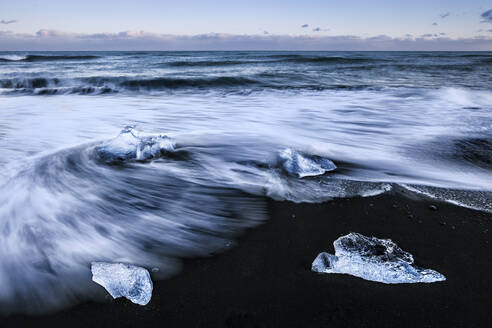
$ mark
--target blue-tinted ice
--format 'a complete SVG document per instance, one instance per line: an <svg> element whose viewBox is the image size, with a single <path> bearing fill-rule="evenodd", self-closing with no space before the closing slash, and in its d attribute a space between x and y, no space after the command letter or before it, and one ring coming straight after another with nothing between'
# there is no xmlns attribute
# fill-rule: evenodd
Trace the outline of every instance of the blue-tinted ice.
<svg viewBox="0 0 492 328"><path fill-rule="evenodd" d="M335 273L348 274L368 280L389 284L406 283L428 283L446 280L445 276L436 271L429 269L425 269L415 266L413 256L409 253L404 251L389 239L380 239L373 237L367 237L357 233L351 233L334 241L335 255L323 252L318 255L312 264L312 271L323 273Z"/></svg>
<svg viewBox="0 0 492 328"><path fill-rule="evenodd" d="M105 288L110 293L113 298L125 297L134 303L141 305L145 305L151 300L153 286L149 272L143 268L131 265L120 263L92 262L91 267L92 275L92 280Z"/></svg>
<svg viewBox="0 0 492 328"><path fill-rule="evenodd" d="M283 167L285 171L291 175L301 178L308 176L314 176L321 175L329 171L332 171L336 169L336 167L334 163L328 159L318 156L301 154L293 149L287 148L281 152L279 156Z"/></svg>
<svg viewBox="0 0 492 328"><path fill-rule="evenodd" d="M95 148L99 157L104 161L109 163L113 162L129 160L145 160L158 157L167 152L173 151L175 147L175 143L173 139L164 135L143 135L132 126L126 126L116 138L112 139Z"/></svg>

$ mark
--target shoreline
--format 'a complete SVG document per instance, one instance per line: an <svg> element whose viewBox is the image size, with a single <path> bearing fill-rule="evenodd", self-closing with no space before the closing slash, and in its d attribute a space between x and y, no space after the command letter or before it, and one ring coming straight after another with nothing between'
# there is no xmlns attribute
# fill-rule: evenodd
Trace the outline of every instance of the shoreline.
<svg viewBox="0 0 492 328"><path fill-rule="evenodd" d="M255 228L249 229L237 239L236 245L225 252L204 258L186 259L179 274L166 280L155 281L152 299L146 307L140 307L125 299L112 300L109 295L102 303L90 301L52 314L37 316L14 315L0 318L0 327L32 327L42 325L54 327L107 327L111 326L134 327L164 326L169 327L429 327L492 327L490 306L492 262L488 261L492 250L490 239L492 214L420 197L402 189L395 189L389 192L371 197L342 198L318 204L299 204L267 200L269 220ZM414 255L416 265L436 270L446 276L446 281L427 284L409 284L389 285L368 281L348 275L311 273L311 263L321 251L333 252L333 240L350 232L393 240L404 250ZM430 205L437 205L437 210L430 209Z"/></svg>

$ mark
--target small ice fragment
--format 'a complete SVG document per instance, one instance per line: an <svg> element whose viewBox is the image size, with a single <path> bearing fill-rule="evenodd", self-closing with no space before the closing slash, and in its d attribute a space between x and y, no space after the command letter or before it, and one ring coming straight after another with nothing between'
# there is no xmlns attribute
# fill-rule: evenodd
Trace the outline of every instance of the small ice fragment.
<svg viewBox="0 0 492 328"><path fill-rule="evenodd" d="M336 169L335 164L331 161L329 159L318 156L312 155L302 155L296 151L288 148L284 150L279 154L280 160L285 171L291 175L301 178L308 176L314 176L321 175L329 171L332 171Z"/></svg>
<svg viewBox="0 0 492 328"><path fill-rule="evenodd" d="M126 126L117 137L110 140L95 148L99 157L104 161L109 163L134 159L137 160L145 160L155 158L160 156L164 153L173 151L175 147L175 143L173 139L164 135L143 135L132 126Z"/></svg>
<svg viewBox="0 0 492 328"><path fill-rule="evenodd" d="M143 268L127 264L119 263L97 262L91 262L92 280L105 288L113 298L125 297L134 303L141 305L145 305L151 300L153 286L149 272Z"/></svg>
<svg viewBox="0 0 492 328"><path fill-rule="evenodd" d="M318 255L312 264L312 271L323 273L335 273L348 274L368 280L389 284L406 283L428 283L447 280L444 276L438 272L430 269L424 269L414 265L414 261L413 256L409 253L404 251L389 239L380 239L373 237L367 237L357 233L351 233L334 241L335 255L330 254L323 252Z"/></svg>

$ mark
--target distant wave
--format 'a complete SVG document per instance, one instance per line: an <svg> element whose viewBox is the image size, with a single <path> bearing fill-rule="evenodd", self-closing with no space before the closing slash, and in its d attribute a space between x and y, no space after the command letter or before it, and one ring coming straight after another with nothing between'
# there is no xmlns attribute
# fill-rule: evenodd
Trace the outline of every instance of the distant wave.
<svg viewBox="0 0 492 328"><path fill-rule="evenodd" d="M212 87L239 86L243 86L256 84L258 82L250 78L223 76L225 77L203 78L192 78L188 79L184 78L166 78L144 79L133 79L124 81L120 83L121 86L129 88L147 88L152 89L169 88L202 87Z"/></svg>
<svg viewBox="0 0 492 328"><path fill-rule="evenodd" d="M331 63L344 64L361 63L365 63L377 61L381 61L381 59L376 60L371 58L343 57L304 57L291 57L287 58L283 61L299 63Z"/></svg>
<svg viewBox="0 0 492 328"><path fill-rule="evenodd" d="M22 61L26 59L26 56L14 55L0 55L0 62L9 62Z"/></svg>
<svg viewBox="0 0 492 328"><path fill-rule="evenodd" d="M276 58L297 58L302 57L305 55L301 54L272 54L265 57Z"/></svg>
<svg viewBox="0 0 492 328"><path fill-rule="evenodd" d="M25 62L48 61L71 60L81 60L96 59L101 57L92 55L65 55L61 56L57 55L28 55L24 56L14 55L4 55L0 57L0 62Z"/></svg>
<svg viewBox="0 0 492 328"><path fill-rule="evenodd" d="M55 78L6 79L0 81L0 87L4 93L18 93L38 95L77 94L100 94L113 93L121 91L156 90L176 89L185 88L196 88L201 89L218 87L218 88L260 85L260 81L251 78L224 76L225 77L203 78L175 78L133 79L125 77L97 77L69 80L62 80Z"/></svg>
<svg viewBox="0 0 492 328"><path fill-rule="evenodd" d="M145 79L121 77L95 77L70 80L62 80L55 78L46 78L8 79L0 80L0 88L9 89L31 89L51 87L55 86L64 87L82 87L80 86L93 87L112 86L127 89L145 88L150 89L197 87L209 87L242 86L255 84L260 82L252 78L225 76L220 77L202 78L168 78L166 77Z"/></svg>
<svg viewBox="0 0 492 328"><path fill-rule="evenodd" d="M200 67L219 66L242 65L254 65L263 64L267 65L271 64L288 63L310 64L308 63L317 64L346 64L363 63L374 62L374 59L364 58L329 57L308 57L296 55L278 55L274 56L267 56L265 60L234 60L212 61L207 60L201 61L178 61L165 63L165 65L173 67Z"/></svg>
<svg viewBox="0 0 492 328"><path fill-rule="evenodd" d="M428 65L409 63L397 63L399 64L388 65L388 67L395 68L399 70L411 70L420 72L437 71L464 71L466 72L473 71L475 68L477 66L469 63L463 64L458 63L454 64L428 64Z"/></svg>
<svg viewBox="0 0 492 328"><path fill-rule="evenodd" d="M82 86L78 87L70 87L50 88L28 89L15 89L4 92L3 94L20 95L32 95L41 96L64 95L68 95L72 94L79 95L97 95L115 93L119 91L108 87L99 87Z"/></svg>
<svg viewBox="0 0 492 328"><path fill-rule="evenodd" d="M60 80L55 78L51 79L43 78L31 78L29 79L10 79L0 80L0 88L13 89L27 89L42 88L47 87L50 85L58 85L60 82Z"/></svg>
<svg viewBox="0 0 492 328"><path fill-rule="evenodd" d="M202 66L206 67L211 66L222 66L233 65L252 64L256 64L260 62L256 61L239 61L227 60L225 61L178 61L166 63L166 65L171 66L177 67L198 66Z"/></svg>
<svg viewBox="0 0 492 328"><path fill-rule="evenodd" d="M42 95L71 94L104 94L118 92L113 88L102 85L64 85L64 82L56 78L32 78L30 79L10 79L0 80L0 88L3 89L3 93Z"/></svg>
<svg viewBox="0 0 492 328"><path fill-rule="evenodd" d="M459 56L460 57L469 58L478 57L482 58L485 57L489 57L490 59L491 55L489 54L464 54Z"/></svg>
<svg viewBox="0 0 492 328"><path fill-rule="evenodd" d="M80 94L84 95L123 92L160 91L181 89L216 90L236 90L240 88L245 88L263 90L267 89L278 90L355 90L371 89L372 85L358 84L353 85L338 83L318 84L313 81L292 80L290 76L279 75L271 77L267 72L247 77L224 76L216 77L192 78L173 78L169 77L149 78L107 77L96 77L72 79L45 78L11 79L0 80L0 93L9 94L51 95L70 94Z"/></svg>
<svg viewBox="0 0 492 328"><path fill-rule="evenodd" d="M224 93L238 93L268 90L318 91L329 90L381 90L387 88L422 88L459 87L490 90L490 81L486 77L491 71L492 53L457 53L453 52L425 53L412 52L403 54L386 52L377 53L347 52L137 52L52 52L20 53L6 52L0 53L0 94L5 95L25 94L40 95L122 93L170 92L179 91L210 91ZM21 65L25 70L12 70L13 66ZM41 67L47 70L36 74Z"/></svg>
<svg viewBox="0 0 492 328"><path fill-rule="evenodd" d="M81 95L102 94L117 93L118 91L108 87L99 87L83 86L78 87L60 88L45 88L35 91L35 95L45 95L68 94L77 94Z"/></svg>

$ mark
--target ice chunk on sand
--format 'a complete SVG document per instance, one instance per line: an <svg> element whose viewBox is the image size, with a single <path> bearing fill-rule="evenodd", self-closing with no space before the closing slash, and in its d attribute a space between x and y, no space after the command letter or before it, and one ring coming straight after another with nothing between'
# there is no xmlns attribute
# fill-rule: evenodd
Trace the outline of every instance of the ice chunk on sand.
<svg viewBox="0 0 492 328"><path fill-rule="evenodd" d="M430 269L425 269L415 266L412 254L404 251L389 239L380 239L373 237L367 237L357 233L351 233L334 241L335 255L323 252L318 255L312 264L312 271L323 273L337 273L348 274L368 280L390 284L405 283L428 283L447 280L444 276L438 272Z"/></svg>
<svg viewBox="0 0 492 328"><path fill-rule="evenodd" d="M175 143L173 139L164 135L143 135L132 126L126 126L117 137L106 142L96 148L97 153L101 159L107 162L112 162L129 160L133 159L138 160L145 160L158 157L164 153L173 151L175 147Z"/></svg>
<svg viewBox="0 0 492 328"><path fill-rule="evenodd" d="M329 159L318 156L312 155L302 155L293 149L287 148L281 152L279 156L282 166L286 172L291 175L296 176L302 178L308 176L314 176L321 175L329 171L335 170L336 168L335 164L331 161Z"/></svg>
<svg viewBox="0 0 492 328"><path fill-rule="evenodd" d="M125 297L134 303L141 305L145 305L151 300L153 286L149 272L143 268L131 265L121 263L91 262L92 280L105 288L110 293L113 298Z"/></svg>

